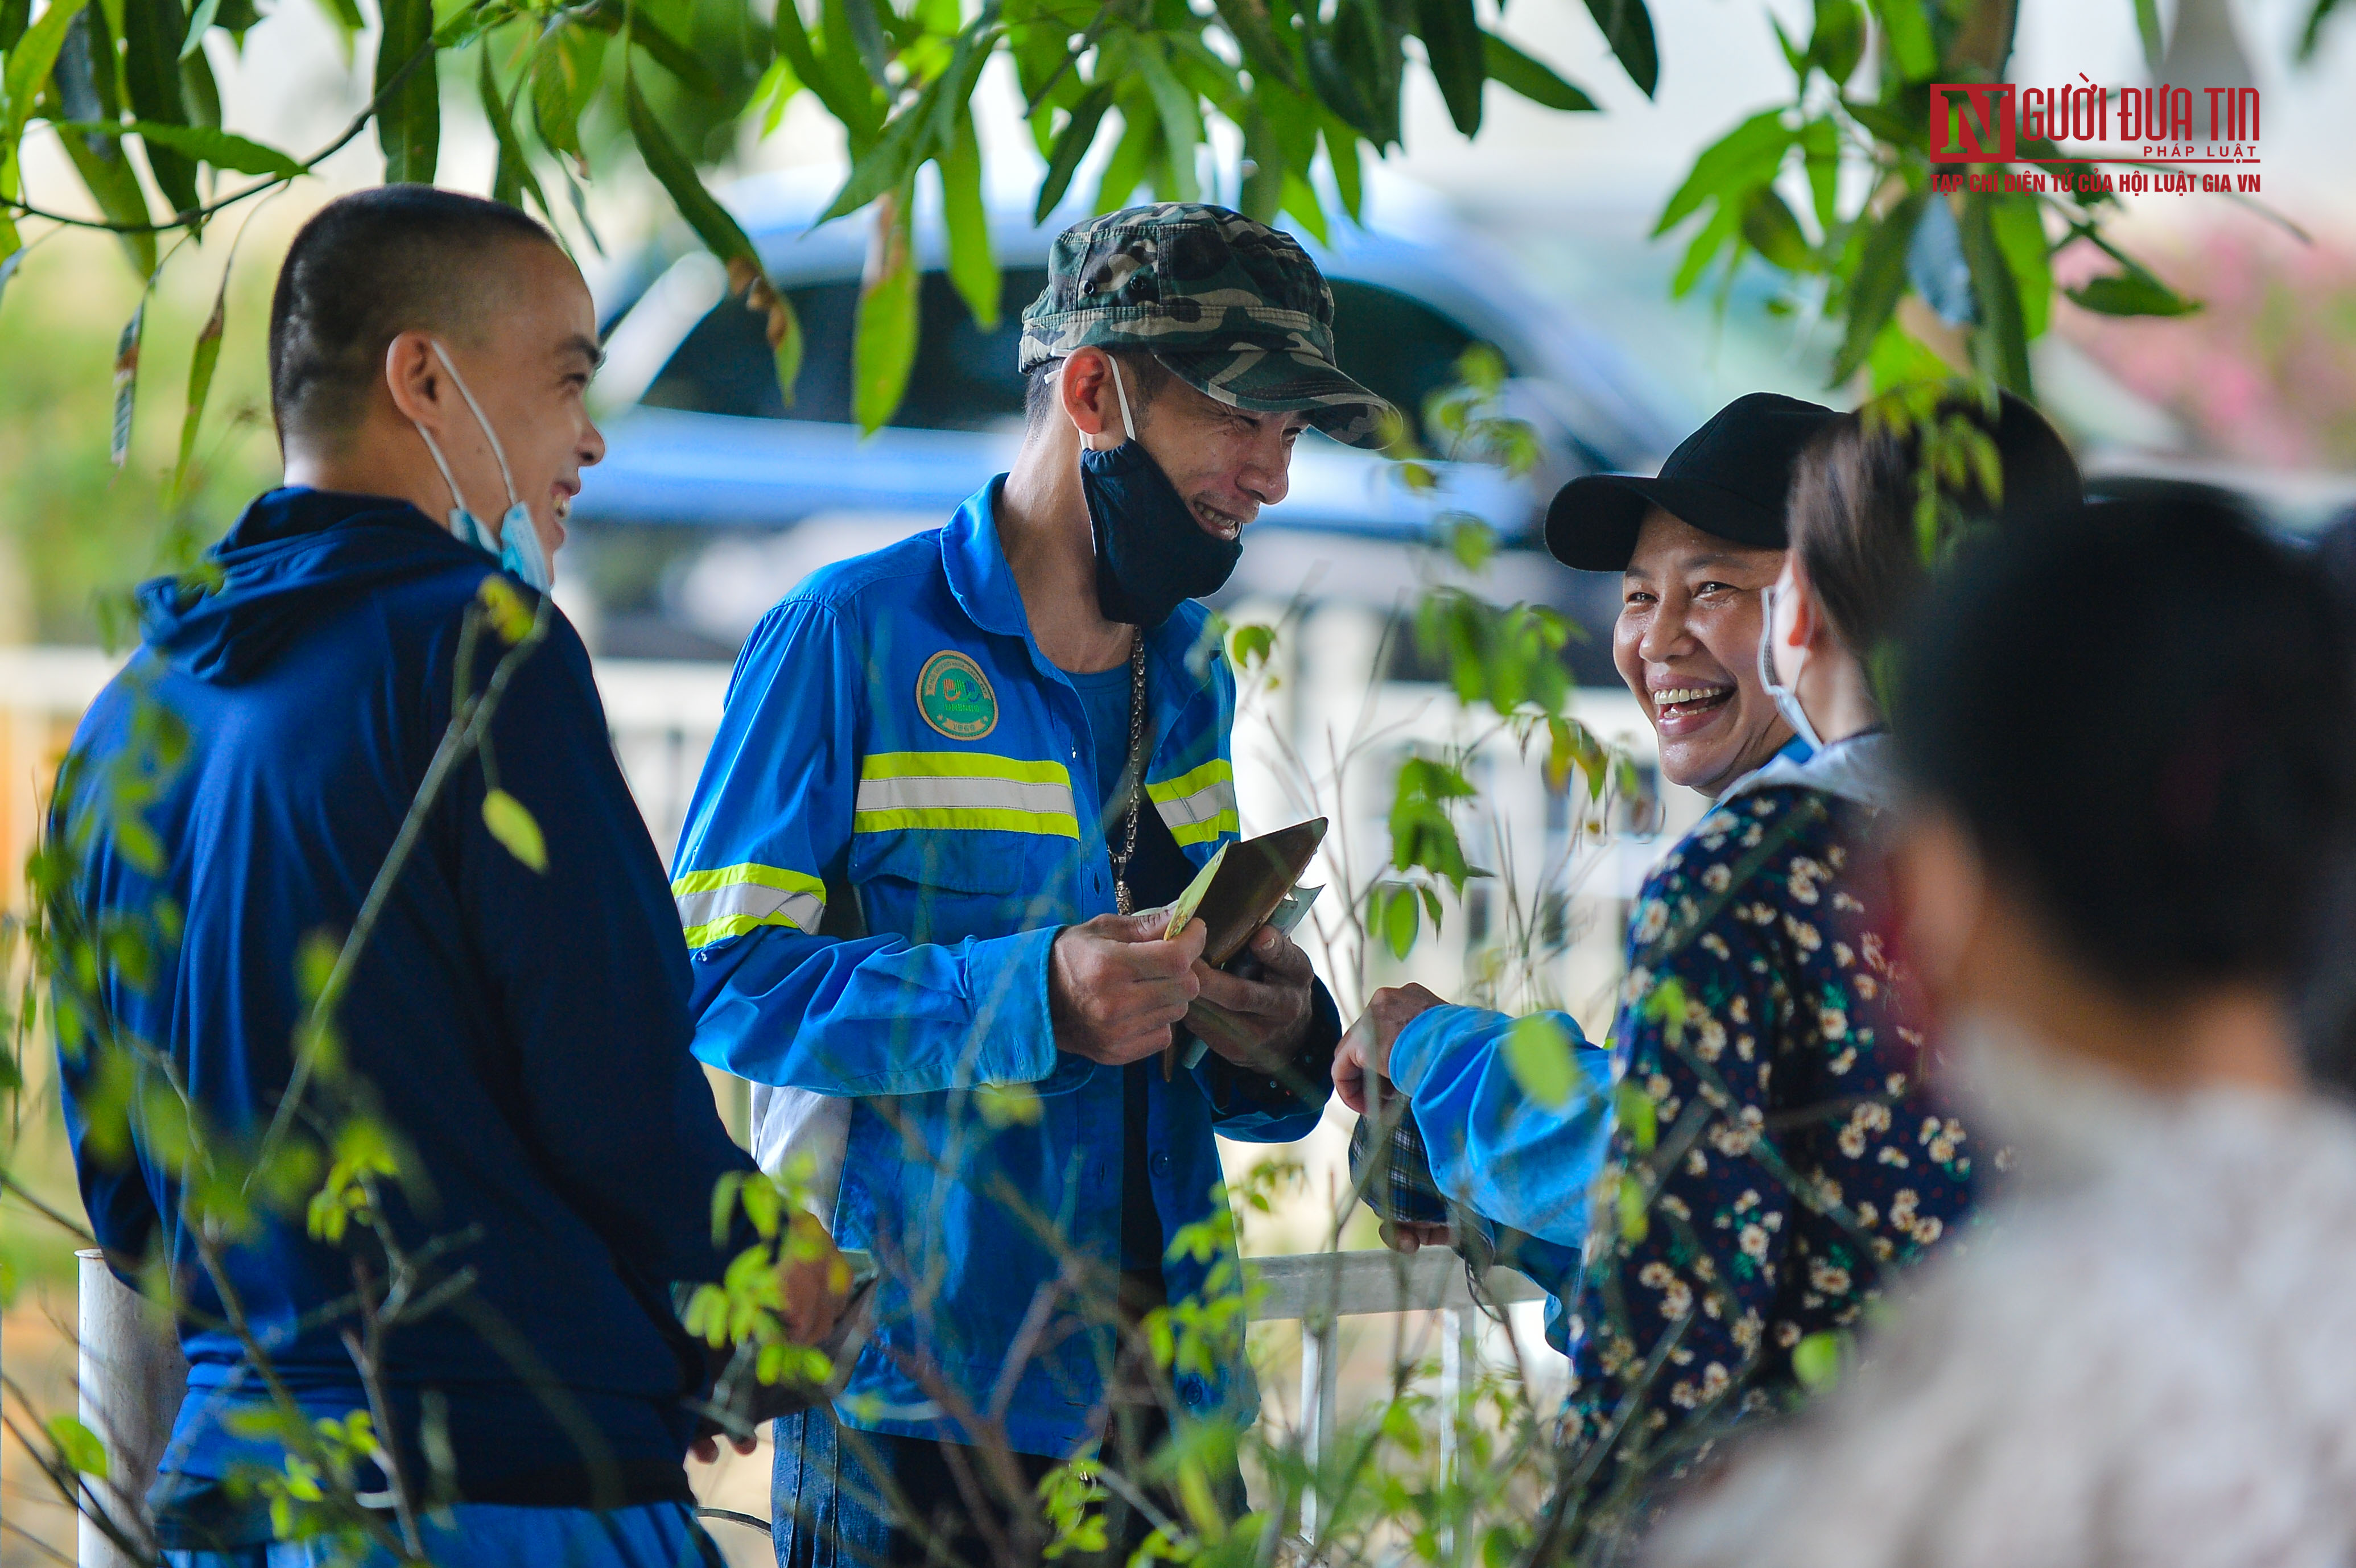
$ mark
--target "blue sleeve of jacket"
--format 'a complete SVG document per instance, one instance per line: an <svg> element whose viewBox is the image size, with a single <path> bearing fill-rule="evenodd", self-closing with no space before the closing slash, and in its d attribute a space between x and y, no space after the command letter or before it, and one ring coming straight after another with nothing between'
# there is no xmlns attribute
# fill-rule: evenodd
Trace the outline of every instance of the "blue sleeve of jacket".
<svg viewBox="0 0 2356 1568"><path fill-rule="evenodd" d="M1438 1187L1451 1197L1495 1221L1573 1249L1586 1243L1589 1190L1601 1166L1610 1128L1610 1053L1587 1044L1576 1021L1560 1012L1533 1015L1549 1021L1570 1045L1577 1079L1571 1098L1559 1107L1539 1104L1524 1091L1508 1063L1505 1045L1513 1029L1526 1021L1483 1010L1447 1004L1427 1010L1402 1030L1393 1046L1387 1076L1409 1099Z"/></svg>
<svg viewBox="0 0 2356 1568"><path fill-rule="evenodd" d="M658 1281L717 1280L731 1254L712 1245L711 1194L723 1174L755 1168L723 1128L705 1074L690 1052L689 967L658 856L615 757L586 652L572 628L559 618L547 639L517 668L489 729L498 783L537 818L545 840L545 871L525 866L484 824L485 768L464 767L452 784L458 886L467 948L484 971L490 1006L513 1050L512 1103L546 1177L620 1258ZM492 659L485 656L476 678L487 678Z"/></svg>
<svg viewBox="0 0 2356 1568"><path fill-rule="evenodd" d="M724 716L691 804L671 885L694 961L695 1052L705 1060L753 1081L841 1095L897 1095L991 1082L1073 1088L1086 1077L1084 1061L1060 1075L1048 1005L1048 958L1059 927L948 944L916 944L896 934L842 940L818 935L830 877L844 881L858 786L857 719L866 657L835 609L812 600L789 600L770 612L747 643L731 682Z"/></svg>

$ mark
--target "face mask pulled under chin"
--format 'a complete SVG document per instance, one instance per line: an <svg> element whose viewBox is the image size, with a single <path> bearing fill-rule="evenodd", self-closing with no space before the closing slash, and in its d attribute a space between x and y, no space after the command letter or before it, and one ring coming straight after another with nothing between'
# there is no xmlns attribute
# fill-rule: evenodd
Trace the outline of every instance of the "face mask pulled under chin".
<svg viewBox="0 0 2356 1568"><path fill-rule="evenodd" d="M1222 540L1203 530L1190 507L1136 436L1118 362L1112 369L1126 436L1120 446L1107 450L1082 449L1079 478L1090 515L1097 561L1097 592L1101 614L1109 621L1151 629L1165 621L1182 601L1213 594L1229 579L1240 557L1240 540Z"/></svg>
<svg viewBox="0 0 2356 1568"><path fill-rule="evenodd" d="M1812 752L1823 750L1823 742L1793 690L1780 683L1772 657L1772 645L1775 633L1774 590L1772 585L1762 590L1762 628L1758 651L1759 674L1764 690L1788 725Z"/></svg>
<svg viewBox="0 0 2356 1568"><path fill-rule="evenodd" d="M434 437L420 423L412 422L448 488L454 504L445 521L453 535L498 556L502 568L539 593L547 593L552 585L552 564L542 547L528 507L515 494L512 478L498 436L442 345L435 341L434 349L487 438L497 459L510 504L495 530L484 524L465 504L451 469Z"/></svg>

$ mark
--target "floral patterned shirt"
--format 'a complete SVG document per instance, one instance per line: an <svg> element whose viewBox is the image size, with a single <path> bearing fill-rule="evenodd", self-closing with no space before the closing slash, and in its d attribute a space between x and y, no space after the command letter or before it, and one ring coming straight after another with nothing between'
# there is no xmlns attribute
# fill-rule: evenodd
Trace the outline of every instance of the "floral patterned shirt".
<svg viewBox="0 0 2356 1568"><path fill-rule="evenodd" d="M1613 1045L1622 1068L1615 1123L1594 1207L1595 1226L1571 1323L1574 1378L1565 1428L1590 1505L1643 1496L1697 1459L1730 1423L1791 1402L1796 1347L1854 1324L1890 1266L1907 1262L1950 1233L1969 1207L1979 1148L1961 1122L1931 1101L1921 1083L1924 1040L1890 939L1890 913L1869 837L1875 813L1849 800L1811 789L1781 786L1743 794L1710 811L1647 881L1631 918L1629 967ZM1820 1339L1800 1354L1804 1372L1837 1348Z"/></svg>

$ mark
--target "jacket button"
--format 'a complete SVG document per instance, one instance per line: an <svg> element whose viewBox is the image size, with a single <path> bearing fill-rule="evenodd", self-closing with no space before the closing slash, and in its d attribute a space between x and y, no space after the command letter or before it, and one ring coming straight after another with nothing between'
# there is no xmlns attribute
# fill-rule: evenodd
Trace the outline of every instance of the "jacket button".
<svg viewBox="0 0 2356 1568"><path fill-rule="evenodd" d="M1171 1168L1171 1157L1166 1152L1157 1152L1151 1157L1150 1167L1154 1174L1167 1174Z"/></svg>

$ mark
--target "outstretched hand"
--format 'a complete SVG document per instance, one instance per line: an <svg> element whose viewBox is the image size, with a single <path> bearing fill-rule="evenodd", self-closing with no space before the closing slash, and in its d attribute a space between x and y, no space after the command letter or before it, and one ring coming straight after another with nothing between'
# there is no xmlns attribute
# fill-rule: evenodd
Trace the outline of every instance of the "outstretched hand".
<svg viewBox="0 0 2356 1568"><path fill-rule="evenodd" d="M1376 991L1365 1013L1348 1028L1334 1057L1331 1070L1337 1095L1350 1110L1363 1115L1368 1113L1370 1101L1378 1095L1369 1093L1369 1082L1387 1079L1391 1050L1400 1032L1415 1017L1444 1002L1419 983Z"/></svg>
<svg viewBox="0 0 2356 1568"><path fill-rule="evenodd" d="M1121 1065L1146 1058L1172 1044L1172 1026L1183 1017L1201 989L1194 970L1208 933L1202 920L1193 920L1176 939L1163 940L1169 916L1165 910L1098 917L1060 931L1051 951L1048 986L1050 1012L1057 1048L1105 1065Z"/></svg>
<svg viewBox="0 0 2356 1568"><path fill-rule="evenodd" d="M798 1346L822 1347L836 1328L853 1289L852 1271L822 1223L809 1212L793 1213L776 1269L780 1298L780 1316L787 1338ZM721 1433L708 1432L693 1438L689 1454L696 1463L713 1464L720 1458ZM737 1455L751 1455L757 1445L757 1436L729 1435L725 1439Z"/></svg>

